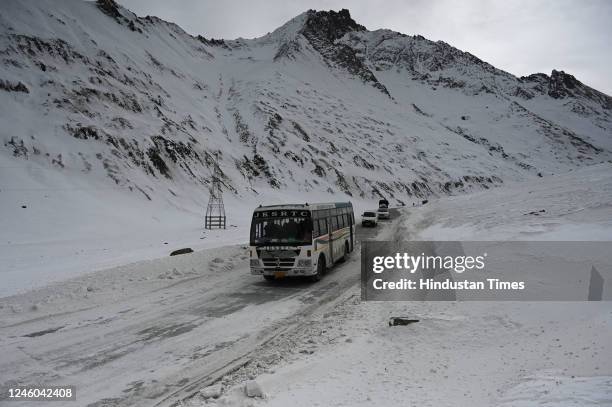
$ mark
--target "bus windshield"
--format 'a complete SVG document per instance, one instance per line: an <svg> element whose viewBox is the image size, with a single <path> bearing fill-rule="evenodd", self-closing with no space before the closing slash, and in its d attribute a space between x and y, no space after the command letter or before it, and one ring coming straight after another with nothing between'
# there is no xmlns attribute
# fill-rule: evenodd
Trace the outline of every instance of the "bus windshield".
<svg viewBox="0 0 612 407"><path fill-rule="evenodd" d="M279 243L286 244L293 244L298 243L307 244L311 244L312 236L312 222L311 218L297 217L284 217L280 218L254 218L252 222L250 239L252 244L275 244Z"/></svg>

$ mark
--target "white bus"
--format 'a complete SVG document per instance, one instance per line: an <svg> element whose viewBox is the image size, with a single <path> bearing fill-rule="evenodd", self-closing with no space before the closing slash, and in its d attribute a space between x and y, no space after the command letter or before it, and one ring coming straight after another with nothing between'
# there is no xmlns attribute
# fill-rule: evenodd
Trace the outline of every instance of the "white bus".
<svg viewBox="0 0 612 407"><path fill-rule="evenodd" d="M355 231L355 222L352 205L349 201L340 203L297 204L261 206L254 210L250 233L250 267L252 275L261 275L267 280L292 276L308 276L314 281L318 281L333 264L345 260L354 247Z"/></svg>

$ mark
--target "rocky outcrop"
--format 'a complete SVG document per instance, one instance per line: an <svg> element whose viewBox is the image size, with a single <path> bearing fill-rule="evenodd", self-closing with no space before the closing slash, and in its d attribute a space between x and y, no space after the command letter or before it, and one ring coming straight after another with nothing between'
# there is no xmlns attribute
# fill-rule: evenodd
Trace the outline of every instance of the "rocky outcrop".
<svg viewBox="0 0 612 407"><path fill-rule="evenodd" d="M307 18L301 33L320 54L322 55L329 65L344 68L351 74L356 76L366 83L370 84L390 97L388 90L381 84L373 73L364 64L357 56L355 50L347 45L336 41L348 33L359 31L365 31L365 27L358 24L352 19L347 9L343 9L338 12L330 11L319 11L309 10L307 14Z"/></svg>
<svg viewBox="0 0 612 407"><path fill-rule="evenodd" d="M559 99L573 98L579 100L586 100L597 104L606 110L612 110L612 97L611 97L588 86L577 80L574 76L563 71L553 70L550 76L542 73L533 74L520 79L531 85L533 89L543 94L546 94L552 98Z"/></svg>

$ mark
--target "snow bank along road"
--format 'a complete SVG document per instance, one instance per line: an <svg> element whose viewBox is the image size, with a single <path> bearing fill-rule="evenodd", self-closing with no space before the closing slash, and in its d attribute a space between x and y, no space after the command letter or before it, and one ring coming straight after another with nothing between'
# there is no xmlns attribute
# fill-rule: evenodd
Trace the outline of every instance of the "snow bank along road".
<svg viewBox="0 0 612 407"><path fill-rule="evenodd" d="M294 279L268 283L259 277L249 275L245 246L230 246L181 256L141 262L91 274L24 294L0 299L0 384L6 389L11 383L32 384L39 383L75 385L79 406L126 405L170 405L186 397L230 370L249 360L249 354L259 345L296 326L311 313L336 298L359 281L359 251L355 251L348 262L334 267L318 284ZM357 240L374 237L378 230L357 227ZM398 211L392 211L392 219L397 219Z"/></svg>

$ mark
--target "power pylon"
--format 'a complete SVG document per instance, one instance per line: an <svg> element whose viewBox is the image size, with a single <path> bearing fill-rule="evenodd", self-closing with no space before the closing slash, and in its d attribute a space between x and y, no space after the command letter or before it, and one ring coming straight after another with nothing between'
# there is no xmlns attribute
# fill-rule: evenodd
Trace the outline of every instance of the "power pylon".
<svg viewBox="0 0 612 407"><path fill-rule="evenodd" d="M212 176L212 181L210 189L210 196L205 217L205 229L221 228L226 229L226 217L222 195L221 184L221 171L218 165L217 159L217 155L215 155L213 175Z"/></svg>

